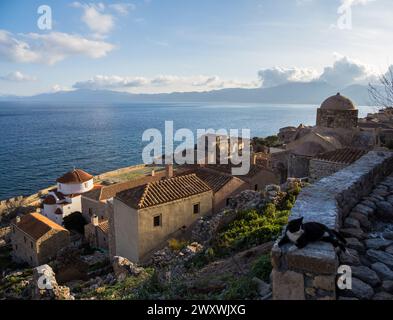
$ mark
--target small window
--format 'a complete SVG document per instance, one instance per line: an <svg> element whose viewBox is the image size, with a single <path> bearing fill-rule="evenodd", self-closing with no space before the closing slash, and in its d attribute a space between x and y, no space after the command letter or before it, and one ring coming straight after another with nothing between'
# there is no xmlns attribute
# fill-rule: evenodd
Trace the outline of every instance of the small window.
<svg viewBox="0 0 393 320"><path fill-rule="evenodd" d="M231 198L227 198L226 201L226 206L229 206L231 202L232 199Z"/></svg>
<svg viewBox="0 0 393 320"><path fill-rule="evenodd" d="M93 214L93 209L92 208L88 208L88 212L91 217Z"/></svg>
<svg viewBox="0 0 393 320"><path fill-rule="evenodd" d="M161 215L158 215L153 218L153 223L154 227L160 227L161 225Z"/></svg>
<svg viewBox="0 0 393 320"><path fill-rule="evenodd" d="M28 242L27 241L26 237L24 235L24 243Z"/></svg>
<svg viewBox="0 0 393 320"><path fill-rule="evenodd" d="M200 204L198 203L199 204L194 204L193 207L193 213L195 214L199 214L200 212Z"/></svg>
<svg viewBox="0 0 393 320"><path fill-rule="evenodd" d="M13 233L15 233L15 227L12 227Z"/></svg>
<svg viewBox="0 0 393 320"><path fill-rule="evenodd" d="M33 242L29 243L31 244L31 248L33 249Z"/></svg>
<svg viewBox="0 0 393 320"><path fill-rule="evenodd" d="M84 183L84 187L87 188L88 187L88 183L86 183L88 182Z"/></svg>
<svg viewBox="0 0 393 320"><path fill-rule="evenodd" d="M257 183L254 187L254 190L257 191L258 191L258 185Z"/></svg>
<svg viewBox="0 0 393 320"><path fill-rule="evenodd" d="M30 260L32 263L33 260L31 256L30 255Z"/></svg>

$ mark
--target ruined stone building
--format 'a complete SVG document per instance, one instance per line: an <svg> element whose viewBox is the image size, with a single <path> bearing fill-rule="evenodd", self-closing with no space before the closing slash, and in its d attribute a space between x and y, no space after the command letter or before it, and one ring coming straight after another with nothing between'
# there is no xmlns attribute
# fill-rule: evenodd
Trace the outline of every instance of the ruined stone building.
<svg viewBox="0 0 393 320"><path fill-rule="evenodd" d="M113 233L114 249L110 255L120 255L134 262L139 262L160 245L164 244L173 234L192 225L196 220L203 216L212 214L213 192L210 187L195 174L191 174L166 179L150 183L121 192L114 198L112 223L110 223L110 233Z"/></svg>
<svg viewBox="0 0 393 320"><path fill-rule="evenodd" d="M353 163L359 159L368 152L361 149L348 148L344 148L320 154L316 156L310 160L309 170L309 174L310 182L315 182L323 178L331 175L343 169L349 165Z"/></svg>
<svg viewBox="0 0 393 320"><path fill-rule="evenodd" d="M70 242L70 236L68 231L61 226L53 222L53 221L38 213L31 213L15 219L11 224L12 231L11 236L11 240L13 251L12 253L14 261L27 263L32 266L38 266L46 263L56 256L57 252L63 248L68 246Z"/></svg>
<svg viewBox="0 0 393 320"><path fill-rule="evenodd" d="M92 216L90 224L85 225L84 229L85 233L85 240L89 243L90 247L95 248L99 248L105 250L109 250L109 223L108 219L104 219L100 220L98 216Z"/></svg>

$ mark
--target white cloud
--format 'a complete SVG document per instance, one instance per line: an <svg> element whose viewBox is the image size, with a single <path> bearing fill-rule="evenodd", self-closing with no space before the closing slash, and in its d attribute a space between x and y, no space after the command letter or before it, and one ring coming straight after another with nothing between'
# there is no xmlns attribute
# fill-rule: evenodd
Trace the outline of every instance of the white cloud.
<svg viewBox="0 0 393 320"><path fill-rule="evenodd" d="M83 10L82 20L93 33L98 38L102 37L108 34L114 29L115 23L116 18L114 14L122 16L128 15L130 11L135 10L136 6L131 3L117 3L106 5L103 3L88 3L74 2L70 5L75 8L79 8Z"/></svg>
<svg viewBox="0 0 393 320"><path fill-rule="evenodd" d="M374 0L341 0L341 2L342 6L347 7L349 7L359 5L366 5L368 3L376 1Z"/></svg>
<svg viewBox="0 0 393 320"><path fill-rule="evenodd" d="M78 55L84 55L94 59L103 57L113 50L114 46L107 42L95 40L90 40L81 36L58 32L53 32L45 34L30 33L16 36L11 33L4 30L0 30L0 58L15 62L30 63L54 64L71 56Z"/></svg>
<svg viewBox="0 0 393 320"><path fill-rule="evenodd" d="M285 83L292 82L307 82L312 80L317 77L317 72L312 69L290 68L274 67L273 68L261 70L258 73L259 78L261 81L263 87L271 87L280 85Z"/></svg>
<svg viewBox="0 0 393 320"><path fill-rule="evenodd" d="M115 4L110 4L108 7L113 10L120 15L124 16L129 14L130 11L132 11L136 9L136 7L134 4L130 3L117 3Z"/></svg>
<svg viewBox="0 0 393 320"><path fill-rule="evenodd" d="M37 79L38 78L29 75L23 74L23 73L19 71L15 71L3 76L0 76L0 80L16 82L21 82L36 81Z"/></svg>
<svg viewBox="0 0 393 320"><path fill-rule="evenodd" d="M367 66L357 61L352 60L347 57L336 54L336 60L332 66L326 67L322 73L319 78L320 81L325 81L333 85L344 86L357 83L368 83L371 79L375 78L375 75L371 69Z"/></svg>
<svg viewBox="0 0 393 320"><path fill-rule="evenodd" d="M83 10L82 20L92 32L98 35L108 34L114 27L114 17L110 14L104 13L106 6L102 3L93 4L95 3L83 4L79 2L75 2L71 5L76 8L82 8Z"/></svg>
<svg viewBox="0 0 393 320"><path fill-rule="evenodd" d="M259 86L257 81L249 83L242 82L231 80L225 80L221 79L217 76L202 76L204 75L184 77L169 75L160 75L152 78L142 77L120 76L113 75L109 76L102 75L98 75L86 81L82 81L75 83L73 87L77 89L85 89L98 90L103 89L124 90L135 89L139 88L138 93L142 90L149 92L193 91L200 91L224 88L233 88L237 87L248 88L253 88Z"/></svg>
<svg viewBox="0 0 393 320"><path fill-rule="evenodd" d="M74 90L73 89L68 87L57 84L56 84L52 86L51 91L52 92L70 91Z"/></svg>

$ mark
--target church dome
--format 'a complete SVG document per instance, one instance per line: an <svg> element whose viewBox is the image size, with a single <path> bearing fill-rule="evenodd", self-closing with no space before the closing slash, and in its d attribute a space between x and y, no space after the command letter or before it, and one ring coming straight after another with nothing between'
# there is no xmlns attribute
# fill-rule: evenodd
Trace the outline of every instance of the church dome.
<svg viewBox="0 0 393 320"><path fill-rule="evenodd" d="M338 95L332 96L330 97L323 102L321 106L321 109L330 110L356 110L355 106L351 100L343 96L339 93L336 94Z"/></svg>
<svg viewBox="0 0 393 320"><path fill-rule="evenodd" d="M92 179L93 179L93 176L84 171L80 169L75 169L75 170L68 172L61 177L57 179L58 184L59 183L66 184L79 184L87 182Z"/></svg>

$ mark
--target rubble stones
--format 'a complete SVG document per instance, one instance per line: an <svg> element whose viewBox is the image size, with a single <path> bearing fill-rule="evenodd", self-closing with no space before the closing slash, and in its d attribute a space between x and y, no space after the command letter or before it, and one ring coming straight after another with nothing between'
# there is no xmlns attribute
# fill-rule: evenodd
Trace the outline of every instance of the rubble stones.
<svg viewBox="0 0 393 320"><path fill-rule="evenodd" d="M355 266L353 267L352 268L352 275L357 278L374 287L378 286L381 282L381 281L376 272L367 267L363 266Z"/></svg>
<svg viewBox="0 0 393 320"><path fill-rule="evenodd" d="M381 277L379 278L389 280L393 280L393 272L389 267L384 264L380 262L378 262L373 264L372 263L371 268Z"/></svg>
<svg viewBox="0 0 393 320"><path fill-rule="evenodd" d="M59 286L56 280L55 275L52 268L48 265L43 265L33 269L32 296L32 300L74 300L74 298L71 294L69 288L65 286Z"/></svg>
<svg viewBox="0 0 393 320"><path fill-rule="evenodd" d="M143 268L139 267L125 258L119 256L115 256L113 259L113 269L116 277L118 281L122 281L126 278L130 276L139 276L143 274L145 274L145 270Z"/></svg>

